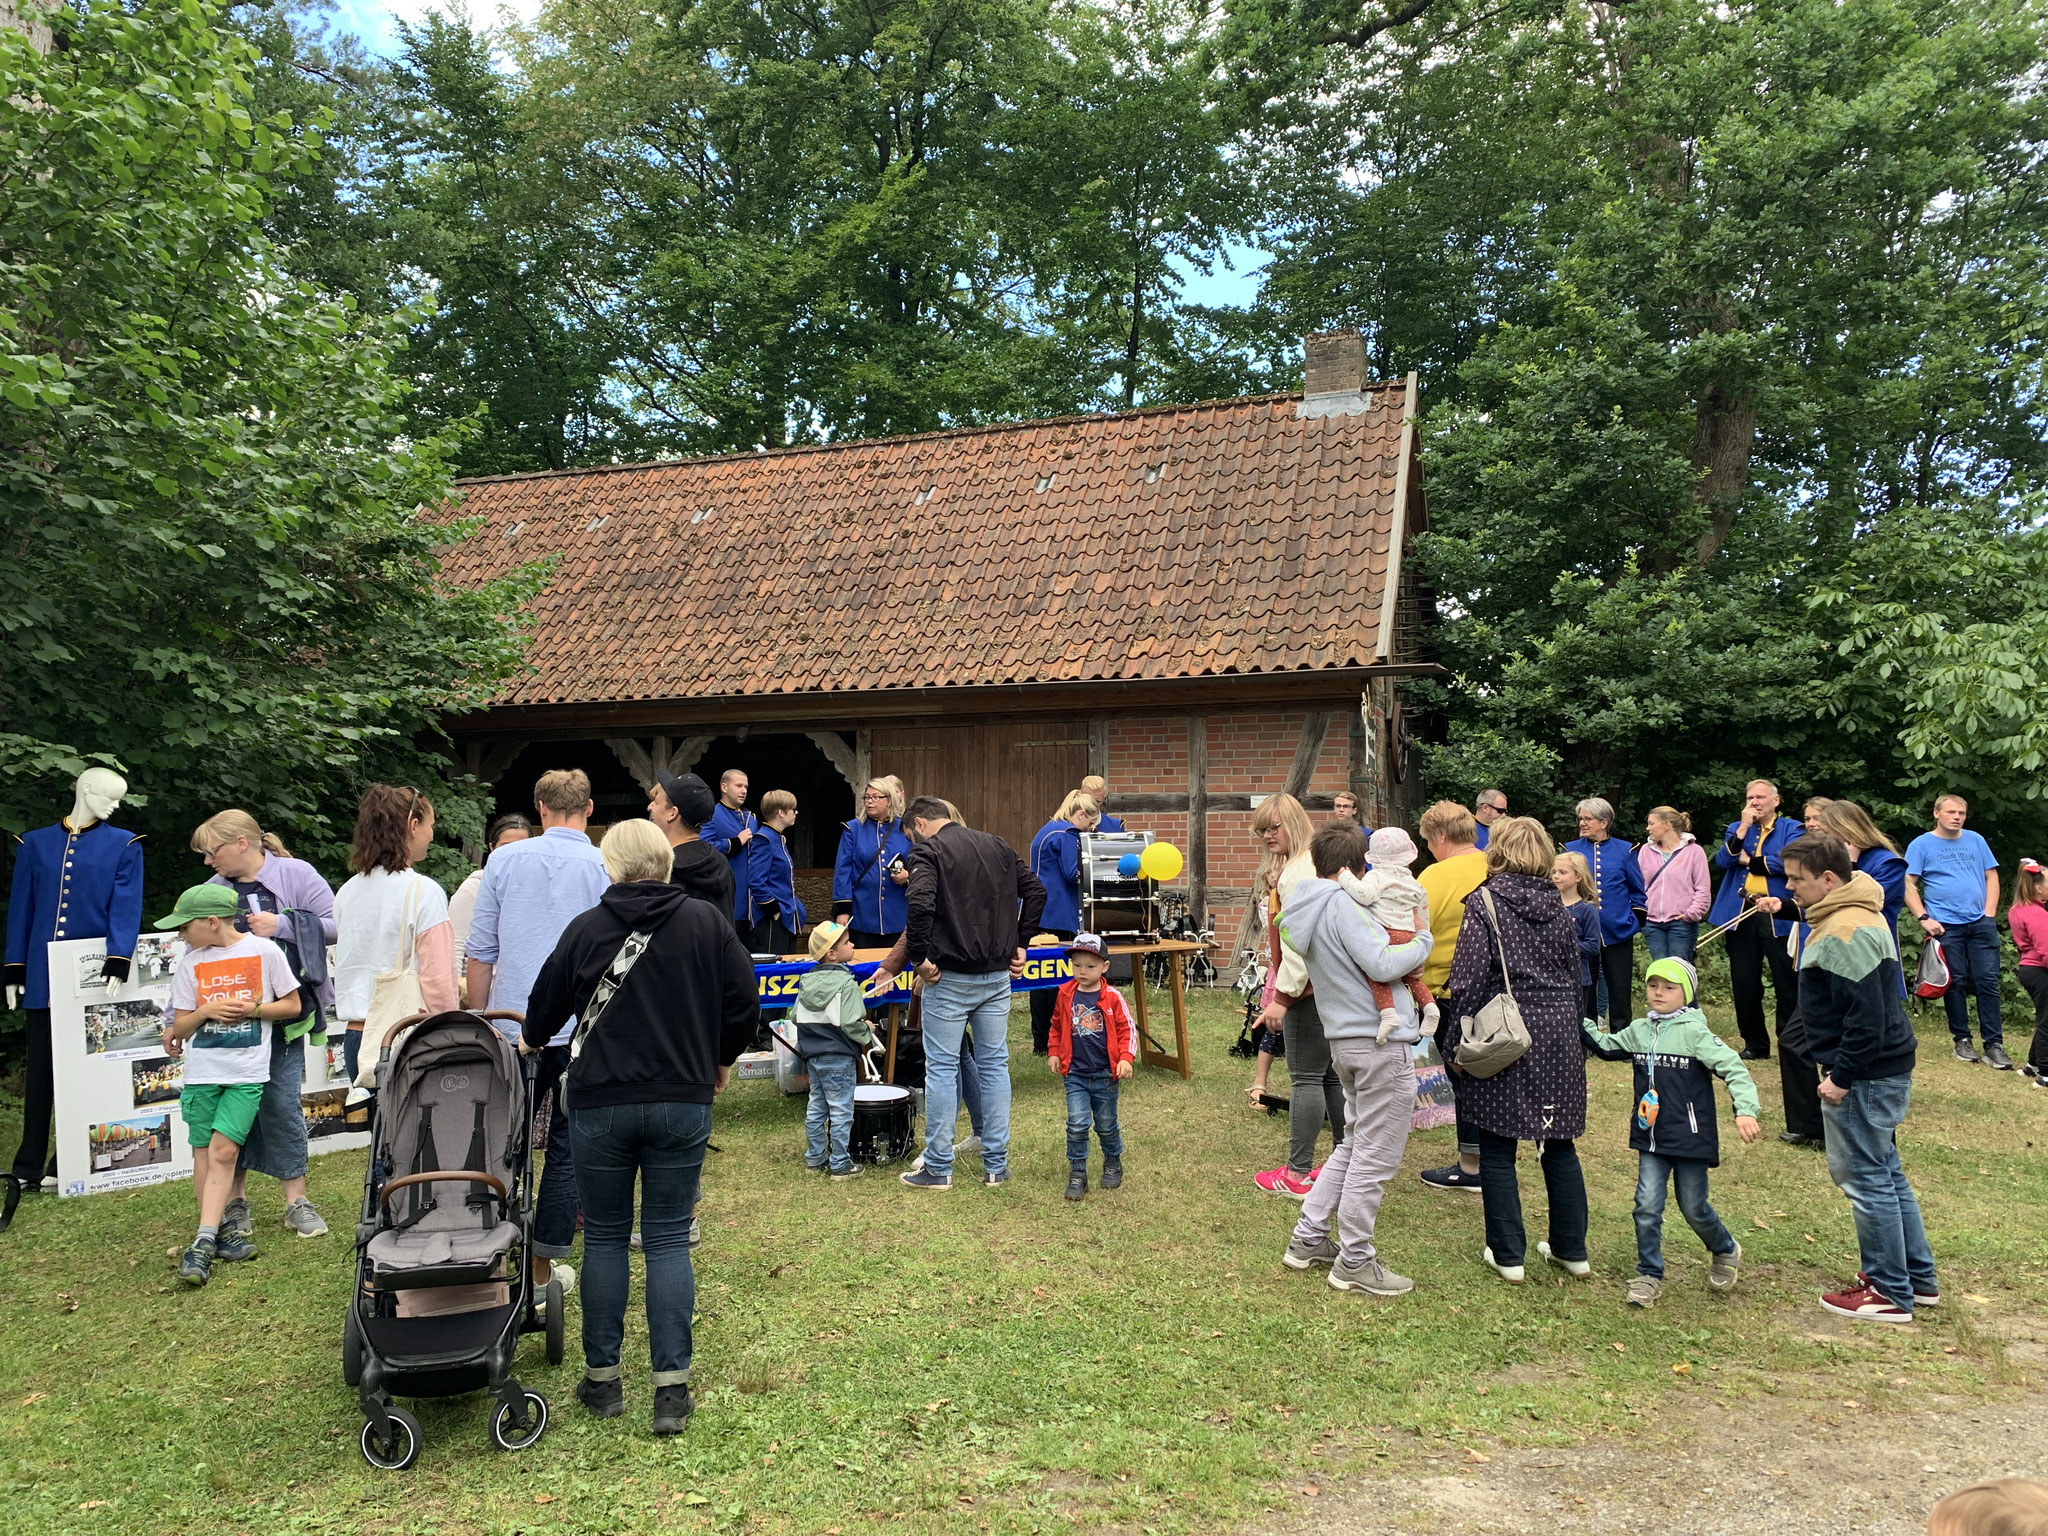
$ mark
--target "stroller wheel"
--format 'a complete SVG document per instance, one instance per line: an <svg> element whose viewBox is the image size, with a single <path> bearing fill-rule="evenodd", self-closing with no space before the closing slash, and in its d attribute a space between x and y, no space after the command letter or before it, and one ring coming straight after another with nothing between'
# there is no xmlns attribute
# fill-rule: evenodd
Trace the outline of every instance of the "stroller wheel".
<svg viewBox="0 0 2048 1536"><path fill-rule="evenodd" d="M546 1359L550 1365L560 1365L565 1355L566 1332L565 1299L560 1278L552 1277L545 1290L545 1335Z"/></svg>
<svg viewBox="0 0 2048 1536"><path fill-rule="evenodd" d="M413 1467L423 1446L423 1437L417 1420L405 1410L392 1406L387 1411L393 1427L389 1442L380 1442L374 1422L366 1421L361 1432L360 1443L362 1453L370 1465L381 1470L402 1471Z"/></svg>
<svg viewBox="0 0 2048 1536"><path fill-rule="evenodd" d="M510 1407L501 1403L495 1408L490 1423L490 1437L493 1444L502 1451L515 1452L529 1447L539 1440L547 1427L550 1408L546 1398L529 1390L523 1394L529 1421L528 1427L523 1433L512 1424Z"/></svg>
<svg viewBox="0 0 2048 1536"><path fill-rule="evenodd" d="M343 1383L352 1388L360 1385L365 1359L365 1346L356 1304L352 1299L346 1310L342 1348Z"/></svg>

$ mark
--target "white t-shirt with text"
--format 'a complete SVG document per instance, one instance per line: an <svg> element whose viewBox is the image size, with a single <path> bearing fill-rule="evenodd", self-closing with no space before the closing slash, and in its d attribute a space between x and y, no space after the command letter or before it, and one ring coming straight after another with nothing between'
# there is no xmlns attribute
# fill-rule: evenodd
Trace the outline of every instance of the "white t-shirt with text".
<svg viewBox="0 0 2048 1536"><path fill-rule="evenodd" d="M189 949L178 959L172 981L171 1004L178 1013L188 1012L217 997L242 998L260 1006L295 992L298 986L282 949L270 939L247 933L231 946ZM271 1075L271 1021L252 1015L237 1022L209 1021L185 1042L184 1082L190 1085L266 1083Z"/></svg>

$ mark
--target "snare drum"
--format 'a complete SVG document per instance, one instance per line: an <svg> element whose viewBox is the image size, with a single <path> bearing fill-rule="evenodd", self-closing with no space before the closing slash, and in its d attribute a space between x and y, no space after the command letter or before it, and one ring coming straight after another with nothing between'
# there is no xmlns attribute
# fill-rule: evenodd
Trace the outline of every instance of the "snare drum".
<svg viewBox="0 0 2048 1536"><path fill-rule="evenodd" d="M887 1084L865 1084L856 1086L853 1118L848 1152L855 1163L880 1164L910 1156L913 1142L913 1116L911 1095L908 1089Z"/></svg>

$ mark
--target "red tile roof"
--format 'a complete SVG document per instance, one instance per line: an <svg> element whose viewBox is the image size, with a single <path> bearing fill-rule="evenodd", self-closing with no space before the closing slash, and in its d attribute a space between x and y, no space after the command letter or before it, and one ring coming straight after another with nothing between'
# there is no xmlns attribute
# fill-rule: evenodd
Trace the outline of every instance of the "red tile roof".
<svg viewBox="0 0 2048 1536"><path fill-rule="evenodd" d="M1406 397L1402 384L1374 384L1374 408L1360 415L1299 418L1294 394L873 440L766 453L464 481L462 513L484 524L447 559L455 581L484 580L546 555L562 556L554 584L535 603L530 665L498 702L518 706L784 694L1285 672L1368 665L1379 655Z"/></svg>

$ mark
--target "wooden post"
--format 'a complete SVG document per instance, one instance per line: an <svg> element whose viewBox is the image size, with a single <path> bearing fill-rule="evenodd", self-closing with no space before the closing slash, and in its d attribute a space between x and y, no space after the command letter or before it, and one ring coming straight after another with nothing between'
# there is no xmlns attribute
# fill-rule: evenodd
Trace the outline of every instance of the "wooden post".
<svg viewBox="0 0 2048 1536"><path fill-rule="evenodd" d="M1188 718L1188 760L1189 764L1186 860L1189 884L1189 910L1191 918L1198 928L1204 921L1207 899L1207 715L1193 715Z"/></svg>

